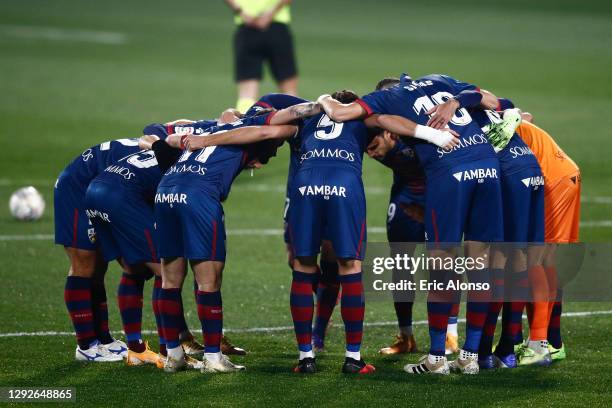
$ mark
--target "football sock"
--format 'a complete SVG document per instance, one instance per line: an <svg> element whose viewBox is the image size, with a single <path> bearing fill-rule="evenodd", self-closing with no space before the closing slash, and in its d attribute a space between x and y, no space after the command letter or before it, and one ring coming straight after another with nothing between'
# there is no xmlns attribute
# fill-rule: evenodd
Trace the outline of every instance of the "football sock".
<svg viewBox="0 0 612 408"><path fill-rule="evenodd" d="M428 358L429 363L434 364L436 364L444 359L446 357L443 355L436 355L430 354L429 353Z"/></svg>
<svg viewBox="0 0 612 408"><path fill-rule="evenodd" d="M90 344L96 340L96 335L94 327L93 315L91 301L91 287L92 279L83 277L73 276L67 276L64 293L64 298L66 306L73 324L78 344L81 349L85 350L89 348Z"/></svg>
<svg viewBox="0 0 612 408"><path fill-rule="evenodd" d="M394 307L398 323L399 330L402 335L406 336L410 336L412 333L412 318L413 302L394 302Z"/></svg>
<svg viewBox="0 0 612 408"><path fill-rule="evenodd" d="M536 353L543 354L548 352L548 341L546 340L529 340L528 342L528 346L530 349L535 351Z"/></svg>
<svg viewBox="0 0 612 408"><path fill-rule="evenodd" d="M355 360L359 361L361 360L361 356L360 351L355 352L347 351L349 350L345 351L345 357L354 359Z"/></svg>
<svg viewBox="0 0 612 408"><path fill-rule="evenodd" d="M491 294L492 300L489 304L478 352L481 357L490 355L492 352L492 348L495 331L499 315L503 306L504 292L504 269L490 269L492 286Z"/></svg>
<svg viewBox="0 0 612 408"><path fill-rule="evenodd" d="M447 331L447 335L451 335L457 337L458 335L458 316L454 315L450 315L448 320Z"/></svg>
<svg viewBox="0 0 612 408"><path fill-rule="evenodd" d="M180 300L181 288L176 288L168 289L160 288L158 304L161 320L163 336L169 356L171 349L179 348L180 344L179 338L181 315L182 317L183 311Z"/></svg>
<svg viewBox="0 0 612 408"><path fill-rule="evenodd" d="M191 337L191 333L189 330L188 325L185 318L185 315L183 314L180 319L179 330L181 342L185 337ZM197 299L198 289L197 281L195 279L193 285L194 295L195 299ZM181 304L181 309L184 310L184 306L183 302L182 293L181 294L180 300Z"/></svg>
<svg viewBox="0 0 612 408"><path fill-rule="evenodd" d="M198 290L196 299L199 319L200 319L205 346L205 352L207 355L221 352L220 346L223 327L223 314L222 299L220 290L213 292L206 292Z"/></svg>
<svg viewBox="0 0 612 408"><path fill-rule="evenodd" d="M454 303L457 303L457 295L454 291L446 290L430 290L428 294L427 309L430 340L430 356L445 356L445 348L447 329L450 314ZM441 282L445 285L449 282L452 271L438 271L434 270L430 272L430 282L436 281Z"/></svg>
<svg viewBox="0 0 612 408"><path fill-rule="evenodd" d="M547 336L548 336L548 341L553 347L558 349L562 347L561 330L560 332L561 327L562 301L562 293L561 289L557 289L557 300L554 304L549 324Z"/></svg>
<svg viewBox="0 0 612 408"><path fill-rule="evenodd" d="M557 284L558 286L557 278L557 274L556 267L552 266L553 267L544 267L546 273L548 285L549 293L548 301L549 309L548 311L549 319L551 314L554 307L554 304L557 298Z"/></svg>
<svg viewBox="0 0 612 408"><path fill-rule="evenodd" d="M548 327L549 316L548 299L549 295L548 282L544 268L539 265L535 265L528 270L533 300L533 313L532 317L529 321L530 327L530 339L535 341L540 340L546 340Z"/></svg>
<svg viewBox="0 0 612 408"><path fill-rule="evenodd" d="M221 361L222 355L223 354L219 351L220 352L208 353L208 352L204 354L206 360L213 362L217 362Z"/></svg>
<svg viewBox="0 0 612 408"><path fill-rule="evenodd" d="M299 360L301 360L305 358L315 358L315 356L313 350L312 350L304 352L305 351L299 351Z"/></svg>
<svg viewBox="0 0 612 408"><path fill-rule="evenodd" d="M316 278L315 274L301 272L293 270L293 276L290 295L290 307L299 351L307 353L312 351L312 322L314 309L314 305L312 293L312 283Z"/></svg>
<svg viewBox="0 0 612 408"><path fill-rule="evenodd" d="M338 266L336 262L329 262L321 261L320 266L322 273L318 283L318 288L316 293L317 297L315 325L313 329L313 334L317 336L322 340L324 339L327 327L335 306L338 300L338 296L340 289L340 284L338 281Z"/></svg>
<svg viewBox="0 0 612 408"><path fill-rule="evenodd" d="M364 290L362 282L362 272L352 274L339 276L339 280L342 286L341 299L341 314L345 325L346 345L346 351L351 352L359 352L361 345L363 333L363 325L365 309L365 305Z"/></svg>
<svg viewBox="0 0 612 408"><path fill-rule="evenodd" d="M182 347L178 346L177 347L169 348L167 350L167 356L175 360L182 360L184 357L184 351Z"/></svg>
<svg viewBox="0 0 612 408"><path fill-rule="evenodd" d="M162 285L162 278L159 276L155 276L153 289L152 294L152 305L155 318L159 341L160 350L160 354L166 355L166 349L165 342L163 334L163 329L161 319L161 314L159 308L159 303L160 293Z"/></svg>
<svg viewBox="0 0 612 408"><path fill-rule="evenodd" d="M102 344L108 344L113 342L114 340L109 330L108 319L108 312L107 299L105 287L103 280L96 280L92 280L91 293L92 310L93 314L95 331L98 339Z"/></svg>
<svg viewBox="0 0 612 408"><path fill-rule="evenodd" d="M131 350L139 353L145 351L145 346L142 340L142 335L141 331L142 323L143 294L144 286L144 277L138 275L123 273L118 288L117 297L119 309L128 346Z"/></svg>
<svg viewBox="0 0 612 408"><path fill-rule="evenodd" d="M466 335L463 350L473 353L478 353L483 330L489 309L490 297L491 294L489 290L470 290L467 295L466 310ZM483 287L489 283L489 269L471 270L467 272L469 282L479 284Z"/></svg>
<svg viewBox="0 0 612 408"><path fill-rule="evenodd" d="M465 350L461 349L459 354L459 358L462 360L473 358L477 358L478 357L478 353L469 352Z"/></svg>
<svg viewBox="0 0 612 408"><path fill-rule="evenodd" d="M478 354L482 357L488 356L492 353L492 349L495 331L499 314L502 308L503 302L490 302L489 307L480 343Z"/></svg>

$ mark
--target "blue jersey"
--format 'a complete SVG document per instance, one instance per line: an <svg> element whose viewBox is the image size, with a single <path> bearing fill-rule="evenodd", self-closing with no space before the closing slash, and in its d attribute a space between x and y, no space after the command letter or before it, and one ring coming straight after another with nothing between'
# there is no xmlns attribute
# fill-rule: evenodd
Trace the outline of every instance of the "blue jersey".
<svg viewBox="0 0 612 408"><path fill-rule="evenodd" d="M107 168L112 163L123 157L127 156L140 150L138 146L138 139L121 139L105 142L99 145L88 148L79 156L72 161L64 170L64 174L70 175L78 182L86 187L90 182Z"/></svg>
<svg viewBox="0 0 612 408"><path fill-rule="evenodd" d="M300 170L310 168L330 165L350 169L361 175L363 154L368 143L369 132L362 120L356 120L339 123L334 122L325 114L321 113L305 120L297 137L300 139Z"/></svg>
<svg viewBox="0 0 612 408"><path fill-rule="evenodd" d="M263 96L248 110L245 116L251 116L264 109L270 109L281 110L297 104L303 103L308 101L304 99L289 95L277 93L271 93ZM300 159L300 143L299 138L290 138L288 141L290 152L290 158L287 181L287 196L292 181L299 167Z"/></svg>
<svg viewBox="0 0 612 408"><path fill-rule="evenodd" d="M220 201L224 201L229 194L232 182L248 162L248 146L240 145L222 145L220 146L210 146L193 152L185 151L173 166L171 166L162 178L159 187L169 187L179 185L189 185L207 192ZM267 115L242 119L232 123L210 128L206 134L222 132L246 126L260 126L266 123Z"/></svg>
<svg viewBox="0 0 612 408"><path fill-rule="evenodd" d="M426 113L436 105L443 103L464 90L478 89L473 85L464 83L443 75L430 75L414 80L403 74L400 84L391 88L373 92L363 97L359 102L369 114L377 113L399 115L425 126L430 118ZM427 172L436 169L443 168L447 169L458 164L491 158L495 158L495 153L484 134L465 108L460 108L450 121L449 126L459 134L460 141L459 145L449 151L432 144L424 142L416 142L414 146L421 163Z"/></svg>
<svg viewBox="0 0 612 408"><path fill-rule="evenodd" d="M424 202L425 182L425 174L413 148L404 144L400 141L397 141L395 146L379 161L384 165L393 171L393 183L391 191L392 196L402 193L411 197L413 201L420 202Z"/></svg>
<svg viewBox="0 0 612 408"><path fill-rule="evenodd" d="M515 133L506 147L497 154L500 164L500 170L505 175L511 175L521 171L527 168L535 168L539 169L539 165L535 156L531 150L520 137L519 135ZM497 112L489 110L475 109L470 111L471 115L481 128L483 128L493 123L500 123L502 119Z"/></svg>
<svg viewBox="0 0 612 408"><path fill-rule="evenodd" d="M109 164L96 178L97 180L114 184L118 182L129 190L140 194L147 200L153 201L154 195L162 175L155 154L153 150L142 150L121 158Z"/></svg>

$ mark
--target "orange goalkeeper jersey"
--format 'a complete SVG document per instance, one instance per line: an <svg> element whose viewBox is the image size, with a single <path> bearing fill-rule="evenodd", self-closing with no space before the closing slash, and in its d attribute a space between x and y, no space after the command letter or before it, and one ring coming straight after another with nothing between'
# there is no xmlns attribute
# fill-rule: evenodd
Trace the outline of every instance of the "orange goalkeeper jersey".
<svg viewBox="0 0 612 408"><path fill-rule="evenodd" d="M564 152L547 132L533 124L526 121L523 121L516 131L533 152L536 157L546 181L547 186L552 187L565 177L572 176L579 172L579 168L573 160L568 156Z"/></svg>

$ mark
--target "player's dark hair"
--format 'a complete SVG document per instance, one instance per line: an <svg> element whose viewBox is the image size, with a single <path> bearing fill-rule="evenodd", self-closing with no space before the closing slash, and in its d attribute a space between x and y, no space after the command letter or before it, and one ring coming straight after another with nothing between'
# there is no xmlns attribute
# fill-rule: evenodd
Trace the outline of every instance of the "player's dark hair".
<svg viewBox="0 0 612 408"><path fill-rule="evenodd" d="M358 99L359 99L359 97L354 91L350 90L340 90L342 91L337 91L332 94L331 96L335 99L342 103L347 104L351 103Z"/></svg>
<svg viewBox="0 0 612 408"><path fill-rule="evenodd" d="M388 78L384 78L378 82L375 89L376 91L390 88L400 83L400 79L396 77L386 77Z"/></svg>

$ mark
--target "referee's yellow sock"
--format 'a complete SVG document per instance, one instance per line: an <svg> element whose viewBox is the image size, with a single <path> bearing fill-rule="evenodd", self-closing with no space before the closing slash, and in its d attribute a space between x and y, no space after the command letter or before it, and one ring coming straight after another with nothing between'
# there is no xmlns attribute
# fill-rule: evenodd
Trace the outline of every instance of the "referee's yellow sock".
<svg viewBox="0 0 612 408"><path fill-rule="evenodd" d="M246 113L251 106L257 101L251 98L239 98L237 102L236 107L237 110L242 113Z"/></svg>

